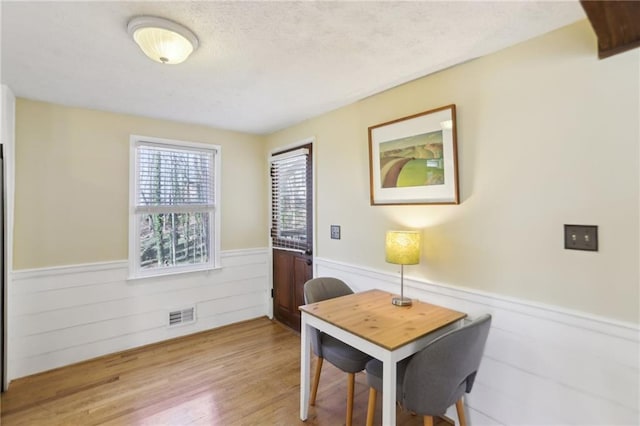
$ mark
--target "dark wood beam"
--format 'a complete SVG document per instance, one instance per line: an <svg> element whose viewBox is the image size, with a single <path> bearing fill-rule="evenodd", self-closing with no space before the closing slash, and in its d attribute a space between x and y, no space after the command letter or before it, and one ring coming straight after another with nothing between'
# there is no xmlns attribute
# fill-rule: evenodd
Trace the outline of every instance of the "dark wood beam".
<svg viewBox="0 0 640 426"><path fill-rule="evenodd" d="M636 0L629 1L625 0L580 0L583 8L596 34L598 41L598 57L602 59L640 46L640 1Z"/></svg>

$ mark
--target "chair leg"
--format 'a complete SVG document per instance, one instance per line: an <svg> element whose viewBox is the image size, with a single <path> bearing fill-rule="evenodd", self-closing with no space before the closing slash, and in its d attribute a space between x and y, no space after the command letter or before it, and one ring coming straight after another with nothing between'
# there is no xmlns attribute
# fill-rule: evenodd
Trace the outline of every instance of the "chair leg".
<svg viewBox="0 0 640 426"><path fill-rule="evenodd" d="M456 408L458 417L458 421L460 426L466 426L466 419L465 417L464 406L462 398L460 398L456 403Z"/></svg>
<svg viewBox="0 0 640 426"><path fill-rule="evenodd" d="M426 426L434 426L434 420L432 416L425 415L423 419L423 425Z"/></svg>
<svg viewBox="0 0 640 426"><path fill-rule="evenodd" d="M346 422L346 426L352 426L353 403L354 397L355 377L355 373L348 373L348 382L347 405Z"/></svg>
<svg viewBox="0 0 640 426"><path fill-rule="evenodd" d="M317 393L319 383L320 375L323 363L323 358L318 356L317 361L316 368L314 377L314 381L310 398L310 403L309 401L310 406L314 406L315 404Z"/></svg>
<svg viewBox="0 0 640 426"><path fill-rule="evenodd" d="M366 426L373 426L373 422L374 418L376 402L377 392L375 388L371 387L370 386L368 405L367 413Z"/></svg>

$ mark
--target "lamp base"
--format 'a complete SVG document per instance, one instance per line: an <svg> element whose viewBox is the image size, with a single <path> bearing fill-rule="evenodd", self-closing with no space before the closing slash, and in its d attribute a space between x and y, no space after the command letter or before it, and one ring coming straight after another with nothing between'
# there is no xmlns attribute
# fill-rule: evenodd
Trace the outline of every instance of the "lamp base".
<svg viewBox="0 0 640 426"><path fill-rule="evenodd" d="M408 298L402 297L395 297L393 298L392 299L392 304L398 306L408 306L412 305L412 300Z"/></svg>

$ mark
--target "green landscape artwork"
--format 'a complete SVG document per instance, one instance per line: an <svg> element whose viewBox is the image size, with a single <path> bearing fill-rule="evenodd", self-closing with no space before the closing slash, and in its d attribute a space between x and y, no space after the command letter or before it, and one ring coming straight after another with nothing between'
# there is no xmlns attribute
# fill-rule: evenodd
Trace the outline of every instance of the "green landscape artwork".
<svg viewBox="0 0 640 426"><path fill-rule="evenodd" d="M443 185L444 181L443 138L443 132L441 130L380 143L379 147L380 157L380 180L382 188L390 188Z"/></svg>

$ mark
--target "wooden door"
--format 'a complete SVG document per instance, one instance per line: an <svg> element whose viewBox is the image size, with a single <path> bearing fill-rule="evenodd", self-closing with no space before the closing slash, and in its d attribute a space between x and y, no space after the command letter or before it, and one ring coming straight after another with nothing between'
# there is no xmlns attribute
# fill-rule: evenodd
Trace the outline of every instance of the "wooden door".
<svg viewBox="0 0 640 426"><path fill-rule="evenodd" d="M272 226L271 230L273 267L273 311L275 319L295 330L300 332L300 314L298 307L304 303L303 289L304 283L313 277L313 227L312 208L313 204L311 158L311 144L306 145L274 154L271 159L272 209Z"/></svg>
<svg viewBox="0 0 640 426"><path fill-rule="evenodd" d="M304 304L304 298L303 289L304 283L312 278L312 261L310 256L300 253L283 250L273 249L273 274L274 296L273 300L274 316L277 320L297 331L300 331L300 314L298 307Z"/></svg>

